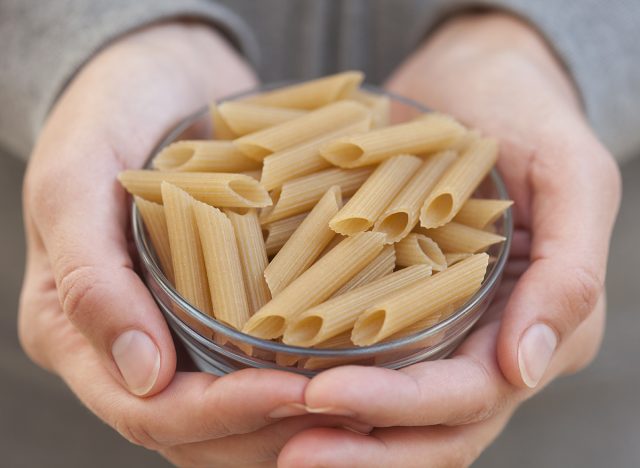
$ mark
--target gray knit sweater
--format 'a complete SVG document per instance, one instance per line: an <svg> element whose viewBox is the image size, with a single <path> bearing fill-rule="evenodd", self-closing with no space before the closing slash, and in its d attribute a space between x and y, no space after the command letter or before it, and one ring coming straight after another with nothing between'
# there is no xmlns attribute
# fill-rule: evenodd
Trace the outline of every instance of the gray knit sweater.
<svg viewBox="0 0 640 468"><path fill-rule="evenodd" d="M582 93L590 120L604 142L619 159L640 153L640 43L636 26L640 23L640 0L584 0L571 2L554 0L258 0L50 0L0 0L0 145L15 154L27 155L52 104L77 70L101 47L131 29L156 21L172 18L196 18L212 24L226 34L253 64L264 81L312 77L348 68L363 69L372 83L382 82L434 25L447 15L480 5L505 9L523 17L536 26L554 47L573 75Z"/></svg>

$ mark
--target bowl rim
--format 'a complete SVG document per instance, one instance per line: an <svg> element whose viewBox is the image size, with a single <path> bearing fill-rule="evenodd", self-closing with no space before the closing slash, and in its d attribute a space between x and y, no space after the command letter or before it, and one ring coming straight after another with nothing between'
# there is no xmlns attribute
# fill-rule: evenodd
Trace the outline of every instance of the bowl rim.
<svg viewBox="0 0 640 468"><path fill-rule="evenodd" d="M491 293L500 279L508 258L513 234L513 219L511 206L503 213L503 234L505 238L495 261L479 290L467 301L446 319L426 329L404 337L389 341L361 347L337 348L328 349L294 346L249 335L228 326L194 307L176 291L159 267L154 250L146 234L141 217L133 200L131 204L131 218L133 237L137 252L145 268L151 275L159 288L191 318L219 333L237 341L271 352L297 355L301 358L311 357L324 358L349 357L368 357L373 355L401 350L446 330L472 313L480 302ZM209 105L202 108L184 118L160 140L148 157L144 167L148 167L157 152L172 142L198 119L209 113ZM413 100L382 89L376 86L365 84L363 88L388 97L423 112L432 112L429 108ZM292 80L268 84L228 96L218 102L229 101L257 93L291 84ZM490 177L497 191L499 199L509 200L505 183L495 167L490 171ZM217 345L213 340L198 333L167 307L173 319L182 322L184 329L202 344Z"/></svg>

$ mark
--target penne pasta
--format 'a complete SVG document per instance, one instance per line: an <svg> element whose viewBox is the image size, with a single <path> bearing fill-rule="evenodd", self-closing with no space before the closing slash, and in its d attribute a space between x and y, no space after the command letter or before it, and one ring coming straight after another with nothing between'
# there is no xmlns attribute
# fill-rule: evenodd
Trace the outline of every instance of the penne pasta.
<svg viewBox="0 0 640 468"><path fill-rule="evenodd" d="M447 265L448 266L450 266L472 256L474 254L469 253L457 252L449 252L444 254Z"/></svg>
<svg viewBox="0 0 640 468"><path fill-rule="evenodd" d="M225 120L219 112L218 103L212 102L209 107L211 121L213 133L215 140L232 140L236 138L235 134L227 125Z"/></svg>
<svg viewBox="0 0 640 468"><path fill-rule="evenodd" d="M444 150L456 144L466 132L464 127L451 118L436 114L423 119L373 130L364 134L340 138L324 146L320 151L321 155L334 165L345 168L360 167L378 163L386 159L399 154L424 154Z"/></svg>
<svg viewBox="0 0 640 468"><path fill-rule="evenodd" d="M330 226L335 232L345 235L349 235L368 230L375 222L389 203L402 189L422 163L420 158L408 155L400 155L386 160L376 168L371 175L330 222Z"/></svg>
<svg viewBox="0 0 640 468"><path fill-rule="evenodd" d="M396 242L405 237L417 224L420 210L425 200L445 171L456 160L456 153L452 151L444 151L426 158L416 173L391 202L375 223L373 230L385 233L387 237L387 241L391 243Z"/></svg>
<svg viewBox="0 0 640 468"><path fill-rule="evenodd" d="M290 345L303 346L312 346L326 341L351 329L361 313L378 300L404 289L431 276L431 268L425 265L419 265L398 271L306 310L289 321L284 332L283 342Z"/></svg>
<svg viewBox="0 0 640 468"><path fill-rule="evenodd" d="M496 221L514 202L507 200L477 199L468 199L453 219L453 221L475 228L484 230Z"/></svg>
<svg viewBox="0 0 640 468"><path fill-rule="evenodd" d="M446 269L447 265L446 259L439 246L435 241L423 234L415 233L411 233L399 242L395 244L396 260L397 265L401 267L423 264L431 266L433 270L437 272Z"/></svg>
<svg viewBox="0 0 640 468"><path fill-rule="evenodd" d="M383 248L384 240L384 235L379 233L365 232L346 239L319 260L291 283L253 316L249 319L242 331L261 338L271 339L280 337L285 329L287 322L303 311L325 300L353 277L378 255Z"/></svg>
<svg viewBox="0 0 640 468"><path fill-rule="evenodd" d="M304 115L307 111L278 107L264 106L241 101L228 101L217 105L214 123L214 130L217 129L215 125L222 126L225 139L235 138L249 134L267 128L280 124Z"/></svg>
<svg viewBox="0 0 640 468"><path fill-rule="evenodd" d="M269 264L264 271L264 277L274 298L294 280L302 274L319 256L335 235L329 227L329 221L339 210L342 205L342 199L339 187L333 186L324 195Z"/></svg>
<svg viewBox="0 0 640 468"><path fill-rule="evenodd" d="M257 181L260 181L262 174L262 170L260 169L256 170L248 171L243 171L242 174L246 175Z"/></svg>
<svg viewBox="0 0 640 468"><path fill-rule="evenodd" d="M436 242L441 249L446 252L454 252L475 253L484 251L494 244L505 241L505 237L485 231L454 222L450 222L441 227L430 229L421 229L422 232Z"/></svg>
<svg viewBox="0 0 640 468"><path fill-rule="evenodd" d="M486 271L488 262L488 254L479 254L466 259L451 267L431 277L417 281L408 287L377 301L359 316L353 327L352 340L356 345L363 346L374 344L402 330L419 321L436 314L453 302L471 297L480 287Z"/></svg>
<svg viewBox="0 0 640 468"><path fill-rule="evenodd" d="M319 155L319 147L327 142L344 135L360 133L370 129L370 119L368 115L351 124L309 141L270 155L263 160L263 166L261 184L268 190L276 189L286 181L326 169L332 165Z"/></svg>
<svg viewBox="0 0 640 468"><path fill-rule="evenodd" d="M371 109L372 120L371 125L372 128L380 128L389 126L391 101L388 96L367 91L363 89L355 89L347 98L360 103Z"/></svg>
<svg viewBox="0 0 640 468"><path fill-rule="evenodd" d="M196 220L205 263L215 318L220 321L239 330L249 318L249 310L243 277L242 268L233 226L228 218L223 212L216 208L201 202L194 201L192 205Z"/></svg>
<svg viewBox="0 0 640 468"><path fill-rule="evenodd" d="M362 105L352 101L339 101L289 121L244 136L234 140L234 144L247 156L260 162L267 156L294 146L299 145L325 134L334 132L339 129L370 118L370 111Z"/></svg>
<svg viewBox="0 0 640 468"><path fill-rule="evenodd" d="M250 315L254 313L270 300L271 296L264 277L264 272L268 263L267 254L261 228L256 210L250 208L246 213L242 214L227 210L225 212L231 223L234 230L239 252Z"/></svg>
<svg viewBox="0 0 640 468"><path fill-rule="evenodd" d="M396 265L396 258L394 246L387 245L377 257L376 257L362 270L348 282L335 292L332 297L338 296L392 273Z"/></svg>
<svg viewBox="0 0 640 468"><path fill-rule="evenodd" d="M194 172L240 172L259 169L260 163L247 157L234 146L231 142L225 141L193 140L182 140L171 144L162 149L155 157L152 162L154 168L163 171Z"/></svg>
<svg viewBox="0 0 640 468"><path fill-rule="evenodd" d="M179 188L166 182L162 182L161 190L166 219L174 273L176 290L185 300L201 311L209 315L213 314L205 264L194 213L192 208L193 198Z"/></svg>
<svg viewBox="0 0 640 468"><path fill-rule="evenodd" d="M159 203L162 199L160 187L162 182L167 182L180 188L187 192L194 198L205 203L221 207L241 207L245 208L258 207L263 207L271 205L271 200L267 192L255 179L243 174L213 173L167 172L144 170L125 170L118 175L118 179L127 191L142 198Z"/></svg>
<svg viewBox="0 0 640 468"><path fill-rule="evenodd" d="M420 211L420 224L426 228L433 228L441 226L449 222L458 212L483 179L490 171L497 159L498 153L498 146L496 141L492 139L482 138L470 144L468 148L443 175L425 201Z"/></svg>
<svg viewBox="0 0 640 468"><path fill-rule="evenodd" d="M246 98L242 101L261 105L311 110L345 98L360 85L364 77L360 71L348 71L298 84L287 86Z"/></svg>
<svg viewBox="0 0 640 468"><path fill-rule="evenodd" d="M156 203L147 201L139 197L134 197L135 204L143 221L160 264L162 270L168 280L172 283L174 283L173 267L165 212L165 208L161 205Z"/></svg>
<svg viewBox="0 0 640 468"><path fill-rule="evenodd" d="M320 199L329 188L335 185L339 186L343 197L351 196L364 182L373 170L369 168L362 168L347 170L334 168L285 182L281 188L272 192L273 206L262 210L260 218L262 224L266 224L304 212L309 211Z"/></svg>
<svg viewBox="0 0 640 468"><path fill-rule="evenodd" d="M279 220L262 226L262 230L265 237L265 244L268 257L275 255L282 247L306 217L310 213L301 213L301 214Z"/></svg>

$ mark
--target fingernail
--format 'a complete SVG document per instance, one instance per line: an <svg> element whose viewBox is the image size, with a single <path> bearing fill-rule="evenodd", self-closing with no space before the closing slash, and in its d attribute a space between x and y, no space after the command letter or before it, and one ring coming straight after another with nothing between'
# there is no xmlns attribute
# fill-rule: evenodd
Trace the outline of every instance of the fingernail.
<svg viewBox="0 0 640 468"><path fill-rule="evenodd" d="M152 340L146 333L135 330L129 330L120 335L115 341L112 346L112 356L130 392L136 395L145 395L154 385L158 377L160 366L160 354L158 349Z"/></svg>
<svg viewBox="0 0 640 468"><path fill-rule="evenodd" d="M518 352L518 363L522 379L528 387L533 388L539 383L548 367L557 345L557 338L555 332L548 326L540 323L531 326L525 332L520 341Z"/></svg>
<svg viewBox="0 0 640 468"><path fill-rule="evenodd" d="M373 426L362 423L354 422L350 422L350 423L343 425L342 428L362 435L369 435L373 429Z"/></svg>
<svg viewBox="0 0 640 468"><path fill-rule="evenodd" d="M279 407L272 411L268 416L273 419L278 419L308 414L305 405L298 403L291 403Z"/></svg>
<svg viewBox="0 0 640 468"><path fill-rule="evenodd" d="M353 417L356 416L356 413L352 411L347 409L328 406L329 407L313 407L307 406L306 408L307 412L317 414L323 414L339 416Z"/></svg>

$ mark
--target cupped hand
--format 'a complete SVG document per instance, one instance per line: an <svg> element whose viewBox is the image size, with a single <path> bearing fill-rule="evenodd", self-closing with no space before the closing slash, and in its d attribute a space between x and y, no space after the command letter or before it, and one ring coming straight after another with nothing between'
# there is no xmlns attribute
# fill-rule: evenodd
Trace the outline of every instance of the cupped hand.
<svg viewBox="0 0 640 468"><path fill-rule="evenodd" d="M313 379L305 391L305 404L329 414L348 416L377 427L368 437L331 429L312 429L298 434L287 443L279 459L283 466L460 466L469 465L498 434L518 405L558 375L574 372L590 363L598 350L604 326L604 282L609 241L620 198L620 179L616 164L586 123L570 80L537 33L519 21L499 13L456 18L447 23L392 76L388 88L452 115L500 141L501 149L498 165L514 201L516 228L512 252L500 293L501 298L450 359L418 364L399 371L349 366L328 371Z"/></svg>
<svg viewBox="0 0 640 468"><path fill-rule="evenodd" d="M24 216L28 240L28 258L19 316L19 333L24 349L35 362L59 375L93 412L129 440L160 452L179 465L252 466L272 463L283 443L295 432L313 425L347 425L345 418L320 416L284 417L299 415L307 378L283 372L250 370L220 378L200 373L175 372L176 356L169 330L147 289L133 269L127 236L129 201L115 178L120 170L140 167L162 135L184 117L214 98L250 87L256 82L250 70L220 36L206 26L191 24L163 24L133 33L106 48L87 64L71 82L52 110L32 155L24 185Z"/></svg>

